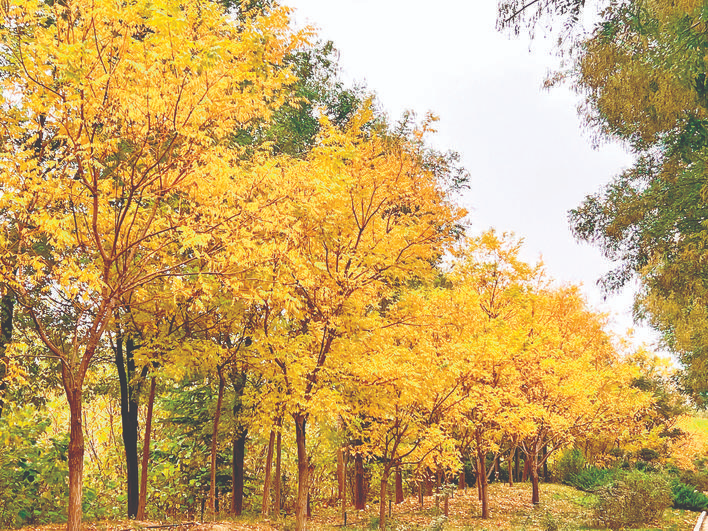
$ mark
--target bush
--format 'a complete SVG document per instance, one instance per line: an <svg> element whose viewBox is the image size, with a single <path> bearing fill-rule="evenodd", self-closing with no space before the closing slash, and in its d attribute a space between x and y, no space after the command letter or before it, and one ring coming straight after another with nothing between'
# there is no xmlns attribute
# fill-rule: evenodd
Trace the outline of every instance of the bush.
<svg viewBox="0 0 708 531"><path fill-rule="evenodd" d="M678 509L685 509L695 511L702 511L708 508L708 497L701 492L698 491L692 486L677 481L672 484L671 488L673 499L673 506Z"/></svg>
<svg viewBox="0 0 708 531"><path fill-rule="evenodd" d="M611 484L598 488L596 492L598 498L594 508L595 518L599 524L614 530L634 526L639 526L650 522L660 517L672 503L671 491L667 480L661 476L654 474L648 474L637 471L632 471L621 475Z"/></svg>
<svg viewBox="0 0 708 531"><path fill-rule="evenodd" d="M576 448L564 450L554 465L553 474L561 482L572 485L573 478L582 471L586 464L585 458L582 452Z"/></svg>
<svg viewBox="0 0 708 531"><path fill-rule="evenodd" d="M617 474L617 471L613 469L605 469L591 466L582 470L570 479L569 484L581 490L588 492L592 492L599 488L612 482L615 478Z"/></svg>

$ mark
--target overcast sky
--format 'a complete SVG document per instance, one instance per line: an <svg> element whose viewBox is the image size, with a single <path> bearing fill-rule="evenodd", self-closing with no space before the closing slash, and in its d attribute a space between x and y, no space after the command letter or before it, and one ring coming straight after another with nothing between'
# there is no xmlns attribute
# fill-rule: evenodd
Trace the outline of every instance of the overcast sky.
<svg viewBox="0 0 708 531"><path fill-rule="evenodd" d="M471 186L461 202L470 212L472 234L492 227L501 232L509 230L525 240L525 259L533 261L542 256L550 275L559 280L583 284L587 298L595 308L611 313L616 331L623 332L631 325L631 292L605 299L595 282L610 266L597 249L576 243L568 229L567 212L625 168L633 159L618 145L604 145L595 151L577 113L578 97L567 88L541 89L544 80L557 61L543 40L532 43L526 37L510 38L495 31L496 0L438 0L434 2L415 0L283 0L293 8L296 24L315 26L321 38L333 41L339 50L343 77L347 82L364 82L369 90L375 91L382 106L395 119L407 108L422 116L430 110L439 116L435 146L458 151L471 175ZM638 326L637 337L649 341L653 336Z"/></svg>

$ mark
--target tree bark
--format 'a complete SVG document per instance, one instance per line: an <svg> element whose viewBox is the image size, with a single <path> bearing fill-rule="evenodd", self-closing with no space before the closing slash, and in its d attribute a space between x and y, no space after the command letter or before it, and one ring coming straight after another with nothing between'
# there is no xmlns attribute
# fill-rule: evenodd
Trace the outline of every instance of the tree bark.
<svg viewBox="0 0 708 531"><path fill-rule="evenodd" d="M359 452L355 457L355 509L362 510L366 508L366 499L364 485L364 474L365 476L363 457Z"/></svg>
<svg viewBox="0 0 708 531"><path fill-rule="evenodd" d="M511 488L514 484L513 467L514 460L513 457L516 451L515 447L510 453L509 457L508 466L508 483Z"/></svg>
<svg viewBox="0 0 708 531"><path fill-rule="evenodd" d="M272 468L272 462L275 440L275 430L271 430L269 438L265 470L264 488L261 512L262 516L266 517L269 514L270 504L271 476Z"/></svg>
<svg viewBox="0 0 708 531"><path fill-rule="evenodd" d="M140 482L139 501L137 516L137 520L145 520L146 502L147 494L148 470L151 434L151 427L156 384L156 379L153 375L151 382L145 426L145 432L143 444L143 453L142 457Z"/></svg>
<svg viewBox="0 0 708 531"><path fill-rule="evenodd" d="M489 507L488 484L486 465L486 455L484 452L478 451L478 467L479 489L480 499L482 503L482 519L489 519Z"/></svg>
<svg viewBox="0 0 708 531"><path fill-rule="evenodd" d="M515 477L516 481L519 481L520 457L520 452L518 448L518 446L515 450L514 455L514 459L515 463L514 467L515 473Z"/></svg>
<svg viewBox="0 0 708 531"><path fill-rule="evenodd" d="M122 430L122 435L126 461L127 483L127 506L128 518L133 518L137 516L139 502L138 439L138 414L140 386L147 373L147 367L144 368L138 381L134 381L136 374L136 369L134 361L134 351L136 347L132 338L125 338L118 336L115 353L115 362L119 377ZM122 354L125 346L125 356Z"/></svg>
<svg viewBox="0 0 708 531"><path fill-rule="evenodd" d="M67 531L80 531L82 520L82 495L84 456L84 432L82 424L82 385L73 381L73 377L67 374L69 369L63 368L65 389L70 409L70 436L68 448L69 488L69 498ZM72 380L71 384L68 380Z"/></svg>
<svg viewBox="0 0 708 531"><path fill-rule="evenodd" d="M461 471L460 471L458 483L458 489L461 490L465 490L467 486L466 483L466 476L465 472L464 463Z"/></svg>
<svg viewBox="0 0 708 531"><path fill-rule="evenodd" d="M216 463L218 444L218 431L222 407L225 382L222 372L223 368L218 366L218 394L216 410L214 416L211 445L210 466L210 486L208 506L210 516L214 518L216 514Z"/></svg>
<svg viewBox="0 0 708 531"><path fill-rule="evenodd" d="M306 525L307 505L309 481L309 463L306 448L306 416L301 413L292 415L295 422L298 469L298 491L295 508L296 510L296 531L304 531Z"/></svg>
<svg viewBox="0 0 708 531"><path fill-rule="evenodd" d="M234 439L233 448L232 475L232 489L231 512L235 515L241 515L243 508L243 495L245 464L245 445L248 433L246 429L242 428Z"/></svg>
<svg viewBox="0 0 708 531"><path fill-rule="evenodd" d="M398 504L402 503L404 500L404 494L402 480L402 474L399 466L396 468L395 483L395 497L396 495L395 503Z"/></svg>
<svg viewBox="0 0 708 531"><path fill-rule="evenodd" d="M386 506L388 490L388 481L390 473L390 468L386 465L383 470L380 485L380 493L379 500L380 498L379 511L379 529L384 530L386 529Z"/></svg>
<svg viewBox="0 0 708 531"><path fill-rule="evenodd" d="M537 458L535 453L530 460L530 471L532 486L532 502L535 506L540 503L539 478Z"/></svg>
<svg viewBox="0 0 708 531"><path fill-rule="evenodd" d="M275 492L274 494L276 507L279 514L282 508L281 491L282 483L281 461L282 463L281 433L280 428L282 424L282 419L278 418L278 431L276 435L276 452L275 483Z"/></svg>

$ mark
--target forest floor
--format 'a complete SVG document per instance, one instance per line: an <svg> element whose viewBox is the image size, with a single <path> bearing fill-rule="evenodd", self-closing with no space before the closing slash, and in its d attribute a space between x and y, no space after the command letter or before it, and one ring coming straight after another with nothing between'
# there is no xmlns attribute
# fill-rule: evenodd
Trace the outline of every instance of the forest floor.
<svg viewBox="0 0 708 531"><path fill-rule="evenodd" d="M499 483L492 483L490 487L490 504L491 518L486 520L481 519L481 506L474 489L470 488L463 492L457 491L449 501L449 516L444 522L442 529L449 530L490 531L567 531L600 529L592 525L592 495L564 485L541 484L541 504L535 507L531 503L530 483L518 484L512 487ZM84 523L84 531L230 531L234 530L269 531L290 531L294 529L294 515L288 515L279 519L263 519L253 515L201 523L188 522L178 526L156 528L165 522L108 521ZM437 509L431 497L425 497L425 507L421 510L417 497L410 497L401 504L392 506L391 518L387 520L387 528L393 531L420 531L433 529L432 523L440 520L442 513L442 501ZM378 529L378 504L372 504L362 511L348 510L347 527L342 526L341 511L334 507L317 510L308 524L308 531L319 531L340 529L365 530ZM681 510L670 509L665 512L661 521L654 522L650 527L640 528L644 531L691 531L700 513ZM55 525L30 528L39 531L62 531L65 527Z"/></svg>

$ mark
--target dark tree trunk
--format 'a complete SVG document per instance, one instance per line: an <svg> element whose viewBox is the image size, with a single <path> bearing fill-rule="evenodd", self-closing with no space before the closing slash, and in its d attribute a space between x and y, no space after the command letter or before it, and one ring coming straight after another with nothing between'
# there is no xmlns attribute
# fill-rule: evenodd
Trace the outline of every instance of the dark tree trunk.
<svg viewBox="0 0 708 531"><path fill-rule="evenodd" d="M514 473L516 481L519 481L520 459L520 452L518 448L519 447L516 447L514 453Z"/></svg>
<svg viewBox="0 0 708 531"><path fill-rule="evenodd" d="M225 381L222 372L223 368L218 366L218 393L216 410L214 415L212 437L211 443L210 466L210 486L208 507L211 518L215 518L216 513L216 463L218 444L218 432L224 393Z"/></svg>
<svg viewBox="0 0 708 531"><path fill-rule="evenodd" d="M549 473L547 464L548 452L548 446L544 444L543 449L543 472L544 480L545 482L549 482Z"/></svg>
<svg viewBox="0 0 708 531"><path fill-rule="evenodd" d="M522 478L522 482L526 482L528 480L530 473L531 468L529 456L525 454L524 457L524 468Z"/></svg>
<svg viewBox="0 0 708 531"><path fill-rule="evenodd" d="M8 344L12 341L15 299L12 293L8 291L0 299L0 419L2 416L7 386L6 380L9 364L9 358L5 355Z"/></svg>
<svg viewBox="0 0 708 531"><path fill-rule="evenodd" d="M232 375L232 383L235 394L234 404L232 410L233 415L236 426L236 433L233 440L232 463L232 493L230 510L231 514L240 515L243 509L243 488L244 476L245 444L247 437L247 428L241 420L241 415L243 408L242 398L247 384L247 374L244 372Z"/></svg>
<svg viewBox="0 0 708 531"><path fill-rule="evenodd" d="M245 455L245 445L247 437L247 430L243 428L234 439L233 448L232 475L232 485L233 483L231 511L235 515L242 515L243 506Z"/></svg>
<svg viewBox="0 0 708 531"><path fill-rule="evenodd" d="M282 507L281 493L282 491L282 476L281 465L282 459L281 436L281 432L279 428L276 437L276 456L275 479L275 493L274 493L276 508L279 514ZM282 423L280 418L278 421L278 426L280 429Z"/></svg>
<svg viewBox="0 0 708 531"><path fill-rule="evenodd" d="M143 451L141 467L139 503L137 517L138 520L145 520L148 474L149 454L150 450L152 418L156 384L156 379L153 375L151 382L147 413L145 425L145 434L143 444Z"/></svg>
<svg viewBox="0 0 708 531"><path fill-rule="evenodd" d="M396 468L395 483L395 494L396 498L395 500L396 504L401 504L404 500L404 494L402 480L402 475L401 471L399 467Z"/></svg>
<svg viewBox="0 0 708 531"><path fill-rule="evenodd" d="M139 427L138 422L139 391L140 385L147 373L147 367L144 368L138 381L135 381L136 371L134 360L135 345L132 338L125 339L119 336L117 340L115 354L115 362L119 378L123 445L125 453L127 477L127 506L128 518L136 518L138 510L139 500L138 447L137 449ZM123 353L125 346L125 360Z"/></svg>
<svg viewBox="0 0 708 531"><path fill-rule="evenodd" d="M275 430L272 430L269 437L265 470L264 488L261 511L262 516L268 516L270 509L270 498L271 482L272 462L275 440Z"/></svg>
<svg viewBox="0 0 708 531"><path fill-rule="evenodd" d="M365 476L363 456L360 454L356 454L355 459L355 509L360 510L365 509L366 503L365 489L364 486Z"/></svg>
<svg viewBox="0 0 708 531"><path fill-rule="evenodd" d="M306 415L299 413L292 416L295 423L296 431L297 458L298 468L298 490L295 507L296 513L296 531L304 531L306 525L307 515L307 505L309 485L309 462L306 449Z"/></svg>
<svg viewBox="0 0 708 531"><path fill-rule="evenodd" d="M466 476L464 464L463 465L462 470L460 471L458 483L458 490L462 490L466 489Z"/></svg>

